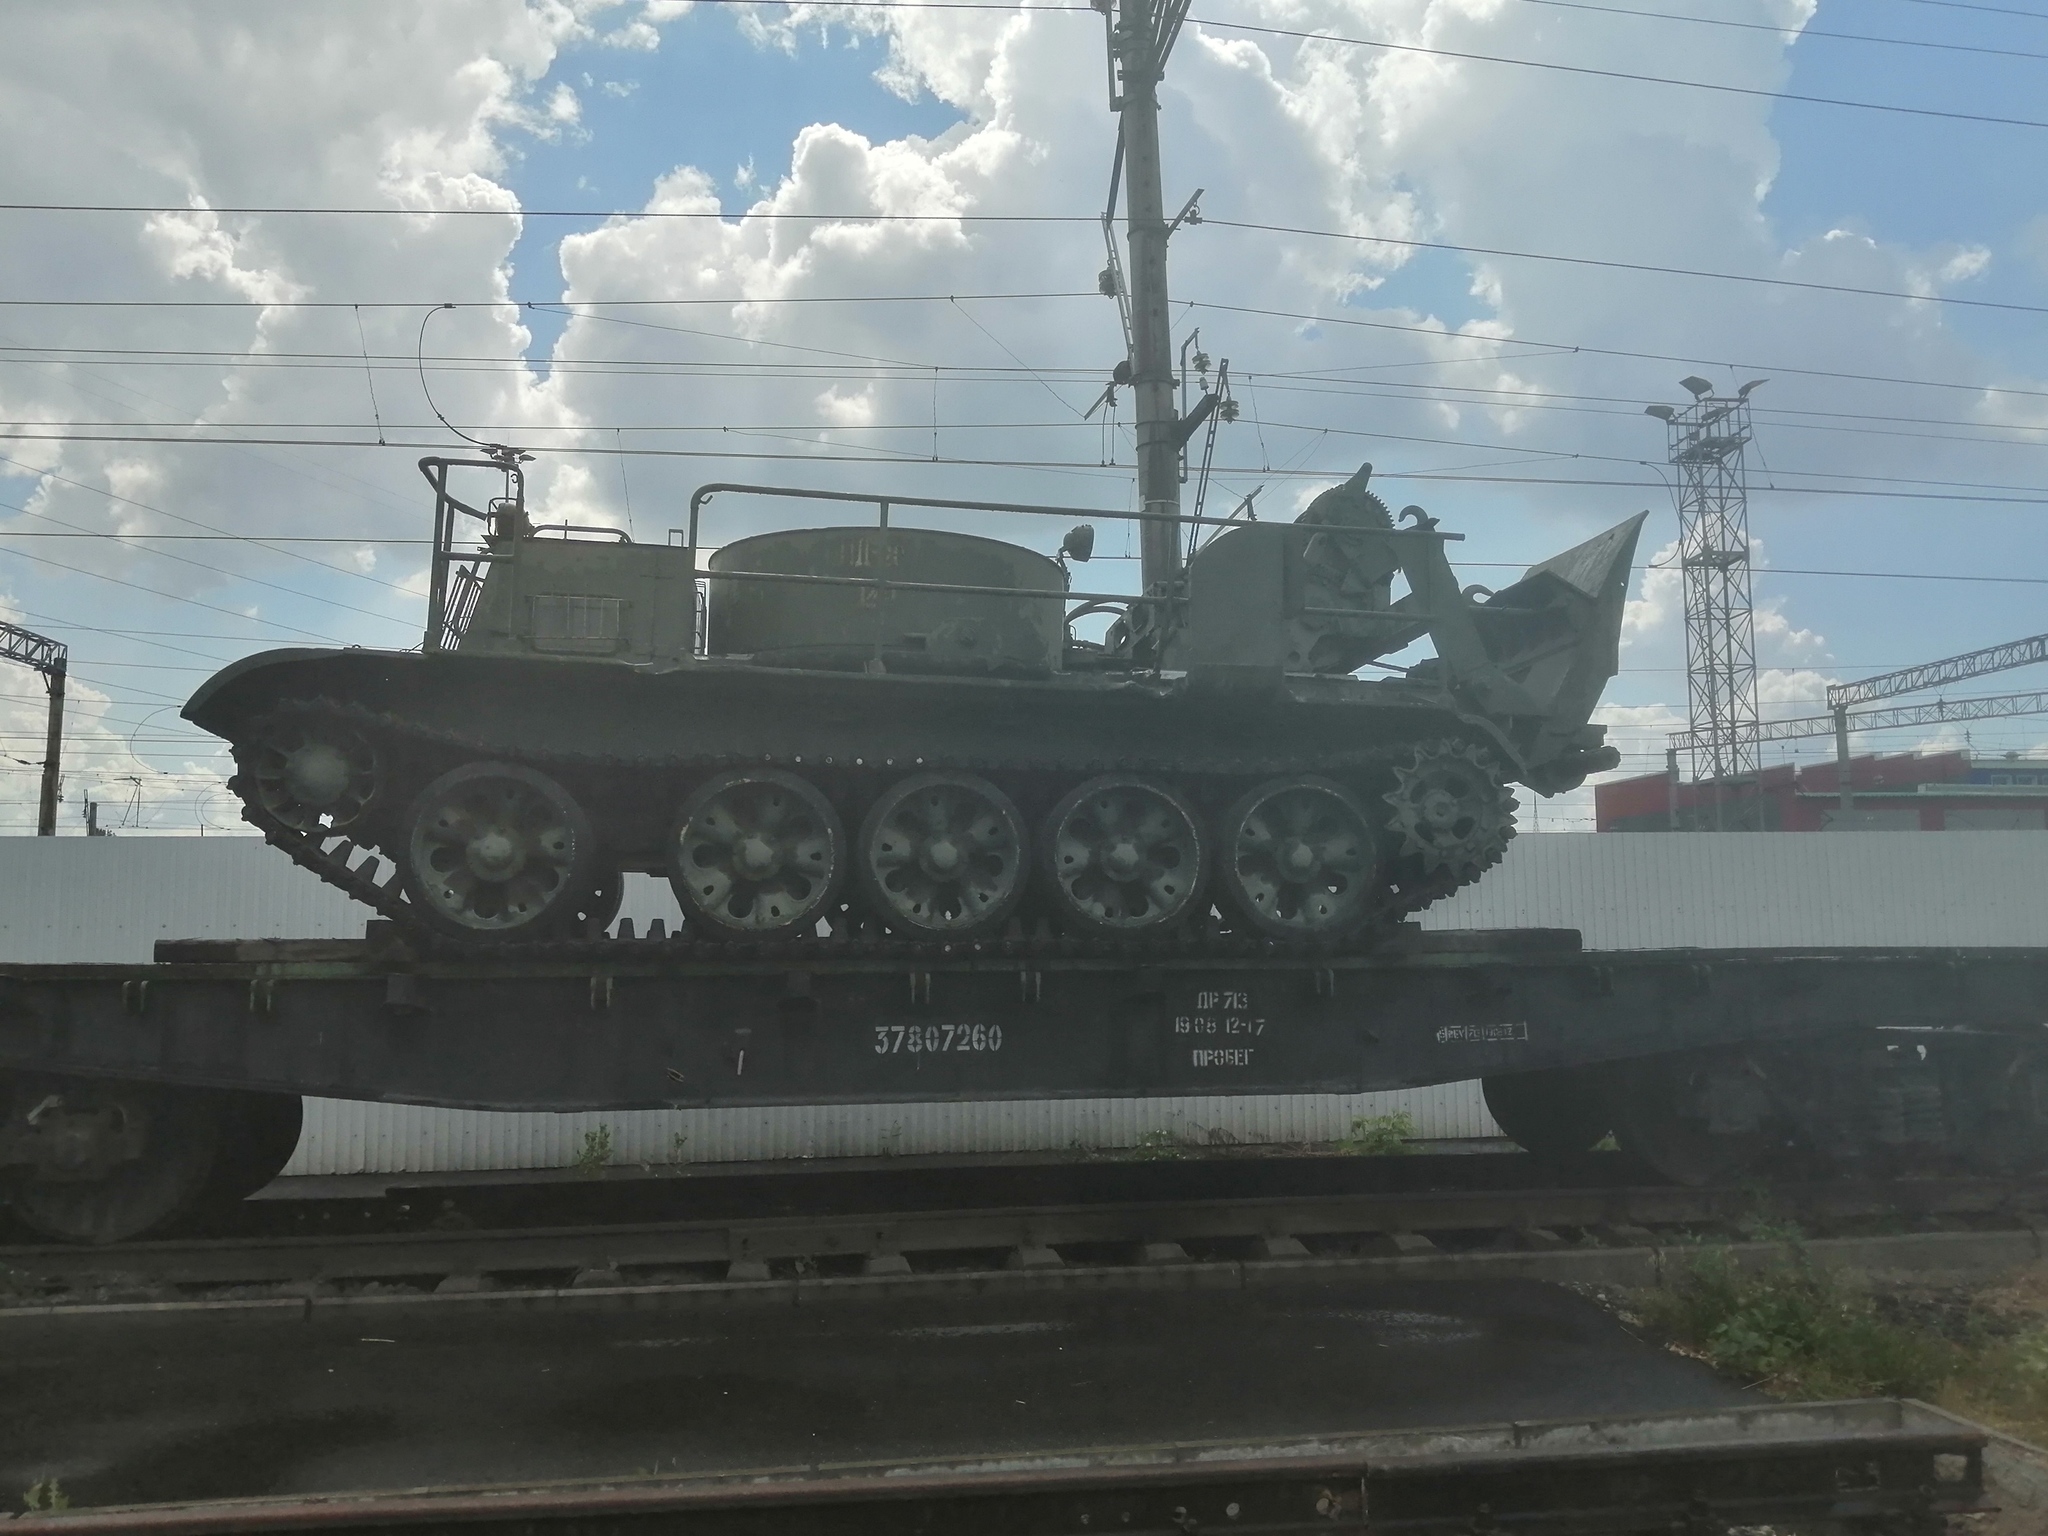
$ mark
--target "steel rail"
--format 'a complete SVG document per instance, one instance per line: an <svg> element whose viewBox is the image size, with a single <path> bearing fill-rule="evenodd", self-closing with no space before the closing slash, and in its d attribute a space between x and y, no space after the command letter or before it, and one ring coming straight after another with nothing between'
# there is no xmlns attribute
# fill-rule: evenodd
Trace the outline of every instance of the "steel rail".
<svg viewBox="0 0 2048 1536"><path fill-rule="evenodd" d="M685 1475L649 1474L574 1482L261 1497L82 1510L18 1517L9 1529L38 1535L179 1536L337 1531L368 1533L518 1532L522 1536L634 1536L685 1529L700 1536L762 1536L766 1532L1004 1531L1013 1536L1063 1536L1100 1529L1135 1533L1368 1531L1381 1536L1465 1536L1478 1532L1702 1531L1815 1520L1841 1532L1944 1529L1946 1516L1984 1509L1985 1430L1911 1399L1867 1399L1813 1404L1767 1404L1722 1410L1319 1435L1307 1438L1081 1446L1055 1451L910 1462L831 1463Z"/></svg>
<svg viewBox="0 0 2048 1536"><path fill-rule="evenodd" d="M108 1274L179 1286L529 1274L711 1265L734 1279L767 1279L771 1263L853 1261L878 1274L910 1272L910 1257L991 1255L996 1266L1057 1268L1062 1247L1127 1249L1130 1262L1177 1262L1188 1257L1181 1244L1249 1243L1274 1256L1305 1256L1304 1239L1376 1238L1386 1251L1429 1251L1432 1234L1491 1232L1525 1247L1566 1247L1558 1227L1599 1233L1609 1245L1651 1242L1653 1227L1725 1226L1759 1214L1759 1192L1748 1185L1707 1188L1652 1186L1385 1192L810 1215L543 1228L531 1230L421 1231L344 1236L159 1240L100 1249L47 1245L0 1247L0 1266L48 1285L87 1284ZM1996 1218L2016 1223L2048 1205L2048 1183L2028 1179L1962 1178L1852 1181L1773 1186L1766 1199L1771 1217L1834 1221L1901 1215L1914 1218Z"/></svg>

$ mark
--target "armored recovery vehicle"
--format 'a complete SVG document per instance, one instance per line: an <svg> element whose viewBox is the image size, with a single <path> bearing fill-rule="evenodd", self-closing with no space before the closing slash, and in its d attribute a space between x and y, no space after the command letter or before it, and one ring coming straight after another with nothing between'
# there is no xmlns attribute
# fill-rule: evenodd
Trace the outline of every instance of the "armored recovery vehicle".
<svg viewBox="0 0 2048 1536"><path fill-rule="evenodd" d="M719 484L695 492L684 543L638 544L613 530L533 526L518 454L421 461L437 498L427 631L419 651L274 649L229 665L197 691L184 715L232 743L245 816L300 863L406 925L449 940L503 944L599 934L616 915L624 871L668 876L689 938L799 945L839 938L914 945L1045 941L1134 949L1273 942L1346 947L1474 878L1499 858L1514 829L1513 783L1551 795L1618 761L1589 717L1612 673L1639 515L1544 563L1500 591L1460 586L1447 557L1448 534L1417 507L1395 519L1359 474L1318 496L1294 523L1175 517L1203 537L1171 590L1135 596L1075 588L1095 525L1073 527L1055 555L976 534L892 522L892 516L1072 517L1075 509ZM713 498L865 504L873 521L760 533L699 552L703 512ZM498 494L464 502L450 477L481 472ZM1405 667L1381 661L1426 638L1437 654Z"/></svg>

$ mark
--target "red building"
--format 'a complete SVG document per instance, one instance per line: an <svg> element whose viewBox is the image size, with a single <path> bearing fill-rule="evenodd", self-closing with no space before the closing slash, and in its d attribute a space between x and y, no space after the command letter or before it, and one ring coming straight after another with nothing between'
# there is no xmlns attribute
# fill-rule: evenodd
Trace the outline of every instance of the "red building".
<svg viewBox="0 0 2048 1536"><path fill-rule="evenodd" d="M1687 783L1668 773L1600 783L1595 788L1596 827L1598 831L1731 830L1816 831L1839 830L2048 830L2048 759L2018 756L1976 757L1964 750L1925 755L1860 756L1850 759L1850 804L1844 807L1837 764L1831 761L1804 767L1782 763L1736 783Z"/></svg>

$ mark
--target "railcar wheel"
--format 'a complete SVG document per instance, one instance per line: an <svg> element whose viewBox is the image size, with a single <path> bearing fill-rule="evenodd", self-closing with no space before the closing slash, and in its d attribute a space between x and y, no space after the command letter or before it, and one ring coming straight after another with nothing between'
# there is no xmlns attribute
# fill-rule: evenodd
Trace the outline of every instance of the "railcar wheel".
<svg viewBox="0 0 2048 1536"><path fill-rule="evenodd" d="M977 776L929 772L901 781L882 794L864 818L858 841L857 879L872 909L895 931L915 937L965 939L995 930L1010 916L1024 895L1027 881L1027 839L1021 815L1005 792Z"/></svg>
<svg viewBox="0 0 2048 1536"><path fill-rule="evenodd" d="M1776 1142L1767 1124L1768 1099L1740 1061L1705 1056L1651 1058L1617 1064L1605 1070L1613 1131L1621 1148L1676 1184L1699 1187L1734 1179L1763 1160Z"/></svg>
<svg viewBox="0 0 2048 1536"><path fill-rule="evenodd" d="M373 742L345 726L304 710L285 710L260 723L242 759L249 792L264 813L282 825L303 832L338 832L357 823L381 791L384 776L381 758Z"/></svg>
<svg viewBox="0 0 2048 1536"><path fill-rule="evenodd" d="M9 1127L28 1132L32 1162L8 1171L5 1185L15 1221L39 1237L65 1243L100 1245L140 1238L162 1230L195 1208L204 1196L215 1165L222 1120L221 1096L204 1091L119 1082L21 1076L6 1082Z"/></svg>
<svg viewBox="0 0 2048 1536"><path fill-rule="evenodd" d="M565 918L593 887L594 838L587 817L564 788L540 772L514 764L475 762L436 778L413 802L404 874L407 893L425 920L444 934L473 941L533 938Z"/></svg>
<svg viewBox="0 0 2048 1536"><path fill-rule="evenodd" d="M776 935L809 930L834 903L843 880L845 839L841 821L829 801L811 783L784 771L763 769L728 772L703 783L681 806L669 842L670 881L686 920L712 931L740 935Z"/></svg>
<svg viewBox="0 0 2048 1536"><path fill-rule="evenodd" d="M304 1129L303 1099L299 1095L238 1092L224 1097L214 1166L198 1205L214 1211L233 1207L274 1180L295 1154Z"/></svg>
<svg viewBox="0 0 2048 1536"><path fill-rule="evenodd" d="M1600 1081L1589 1072L1554 1069L1489 1076L1481 1082L1487 1109L1504 1133L1527 1151L1541 1158L1570 1158L1590 1152L1612 1129L1613 1116Z"/></svg>
<svg viewBox="0 0 2048 1536"><path fill-rule="evenodd" d="M1188 916L1207 882L1209 843L1192 808L1170 789L1135 777L1104 776L1075 787L1053 807L1042 825L1038 848L1048 890L1061 916L1071 925L1101 933L1119 935L1157 931Z"/></svg>
<svg viewBox="0 0 2048 1536"><path fill-rule="evenodd" d="M1361 805L1347 790L1327 779L1307 776L1271 780L1247 792L1226 812L1219 829L1221 883L1237 910L1254 926L1277 937L1323 941L1342 937L1363 924L1373 911L1377 885L1378 859L1373 830Z"/></svg>

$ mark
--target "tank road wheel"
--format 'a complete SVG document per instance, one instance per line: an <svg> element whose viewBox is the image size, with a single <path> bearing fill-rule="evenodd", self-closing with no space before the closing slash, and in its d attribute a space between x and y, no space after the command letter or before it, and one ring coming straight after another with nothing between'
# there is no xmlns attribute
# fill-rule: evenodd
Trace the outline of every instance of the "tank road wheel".
<svg viewBox="0 0 2048 1536"><path fill-rule="evenodd" d="M570 914L593 890L594 839L587 817L566 790L547 776L521 765L475 762L433 780L412 804L404 873L406 891L426 922L449 936L475 941L534 938Z"/></svg>
<svg viewBox="0 0 2048 1536"><path fill-rule="evenodd" d="M1323 941L1341 937L1363 924L1372 913L1377 892L1377 856L1373 829L1357 800L1338 784L1316 776L1270 780L1246 793L1226 812L1219 829L1221 881L1235 908L1258 929L1278 937Z"/></svg>
<svg viewBox="0 0 2048 1536"><path fill-rule="evenodd" d="M1507 1137L1538 1158L1558 1159L1575 1157L1589 1152L1611 1132L1613 1116L1601 1083L1594 1073L1561 1069L1488 1076L1481 1081L1487 1110Z"/></svg>
<svg viewBox="0 0 2048 1536"><path fill-rule="evenodd" d="M108 1244L143 1237L166 1228L199 1205L214 1169L222 1119L221 1096L204 1091L133 1083L24 1076L0 1081L4 1090L6 1139L29 1160L1 1174L15 1220L41 1238L67 1243Z"/></svg>
<svg viewBox="0 0 2048 1536"><path fill-rule="evenodd" d="M310 711L287 710L260 724L243 761L251 798L273 821L295 830L310 833L340 831L358 822L383 785L382 761L374 745L359 733Z"/></svg>
<svg viewBox="0 0 2048 1536"><path fill-rule="evenodd" d="M930 773L911 777L888 789L871 807L860 830L856 877L876 913L897 933L922 938L966 938L988 933L1006 920L1023 897L1027 881L1026 836L1020 813L1006 793L982 779L966 774Z"/></svg>
<svg viewBox="0 0 2048 1536"><path fill-rule="evenodd" d="M682 804L669 843L670 881L686 920L707 930L737 935L777 935L809 931L835 901L844 876L844 831L834 808L813 785L785 771L763 769L728 772L705 782Z"/></svg>
<svg viewBox="0 0 2048 1536"><path fill-rule="evenodd" d="M1397 786L1382 798L1394 809L1387 825L1399 840L1396 858L1418 862L1424 877L1446 872L1460 884L1472 881L1501 858L1515 831L1516 798L1502 784L1494 761L1479 746L1446 741L1416 748L1409 765L1395 767Z"/></svg>
<svg viewBox="0 0 2048 1536"><path fill-rule="evenodd" d="M1055 904L1068 923L1100 933L1120 935L1156 931L1187 916L1207 881L1208 843L1191 808L1171 790L1135 777L1105 776L1082 784L1063 797L1045 818L1039 841L1039 854Z"/></svg>

